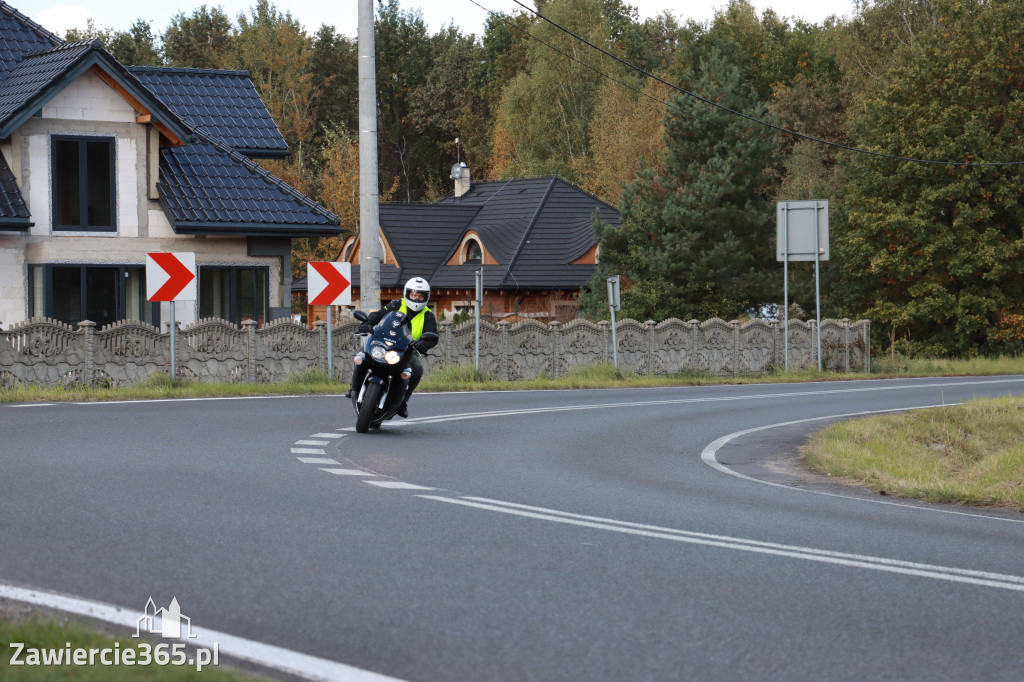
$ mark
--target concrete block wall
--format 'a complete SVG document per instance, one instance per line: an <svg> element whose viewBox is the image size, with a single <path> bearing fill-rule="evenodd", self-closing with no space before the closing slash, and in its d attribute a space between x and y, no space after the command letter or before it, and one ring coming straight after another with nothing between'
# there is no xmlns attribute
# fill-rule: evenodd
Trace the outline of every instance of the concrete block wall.
<svg viewBox="0 0 1024 682"><path fill-rule="evenodd" d="M121 385L139 382L155 371L170 373L170 335L137 321L118 322L98 330L87 320L74 329L53 320L37 319L0 330L0 386L19 384L78 384ZM671 319L660 323L625 320L616 325L619 364L645 376L692 372L722 376L756 376L782 367L783 329L778 322L709 320L702 323ZM289 321L272 322L260 328L251 320L237 326L224 321L207 319L179 327L176 345L178 377L201 381L274 383L302 370L327 368L326 322L317 322L314 331ZM531 321L514 325L481 323L481 370L486 375L503 381L564 376L572 367L610 363L614 357L610 324L578 320L565 325L555 322L547 326ZM825 367L834 371L869 371L869 321L828 320L822 324ZM426 375L445 365L473 364L474 354L473 322L455 326L442 321L439 343L424 361ZM358 349L354 333L359 325L347 315L332 328L333 365L335 377L344 381L351 375L351 357ZM816 324L790 321L790 368L816 364Z"/></svg>

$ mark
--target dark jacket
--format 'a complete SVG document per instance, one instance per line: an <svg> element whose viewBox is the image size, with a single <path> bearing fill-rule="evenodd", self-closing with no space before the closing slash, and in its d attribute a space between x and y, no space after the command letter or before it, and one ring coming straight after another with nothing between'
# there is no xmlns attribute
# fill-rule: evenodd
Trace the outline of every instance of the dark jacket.
<svg viewBox="0 0 1024 682"><path fill-rule="evenodd" d="M401 310L402 299L396 299L391 301L379 310L368 313L368 323L371 327L376 325L387 313ZM424 313L424 318L423 333L427 332L438 333L437 319L433 311L428 308ZM421 353L425 353L436 345L437 341L428 341L422 338L416 342L416 346ZM407 319L411 320L411 318L418 314L410 312Z"/></svg>

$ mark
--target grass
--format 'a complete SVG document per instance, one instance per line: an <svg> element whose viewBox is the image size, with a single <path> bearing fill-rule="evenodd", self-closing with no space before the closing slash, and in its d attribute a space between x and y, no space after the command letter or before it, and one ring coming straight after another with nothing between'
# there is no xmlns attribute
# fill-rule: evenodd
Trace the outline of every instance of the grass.
<svg viewBox="0 0 1024 682"><path fill-rule="evenodd" d="M150 646L150 657L155 655L152 650L161 641L136 639L129 636L115 637L80 621L56 618L35 613L28 616L0 620L0 644L4 648L0 658L0 678L6 682L44 682L69 679L100 682L117 682L129 680L147 680L159 682L181 682L189 680L201 680L205 682L254 682L267 679L251 675L219 665L206 667L199 672L194 665L100 665L98 652L93 665L11 665L11 659L17 651L8 644L15 642L25 644L18 660L31 661L29 649L48 650L55 652L80 649L110 649L118 652L123 662L125 650L134 649L136 662L142 654L140 647ZM109 662L115 660L116 653L110 652L106 657ZM195 656L194 652L188 652L186 656ZM173 658L170 648L166 652Z"/></svg>
<svg viewBox="0 0 1024 682"><path fill-rule="evenodd" d="M961 405L868 418L836 424L817 433L803 449L805 460L814 468L852 484L866 486L880 493L930 501L1002 507L1024 512L1024 397L1007 397L972 401Z"/></svg>

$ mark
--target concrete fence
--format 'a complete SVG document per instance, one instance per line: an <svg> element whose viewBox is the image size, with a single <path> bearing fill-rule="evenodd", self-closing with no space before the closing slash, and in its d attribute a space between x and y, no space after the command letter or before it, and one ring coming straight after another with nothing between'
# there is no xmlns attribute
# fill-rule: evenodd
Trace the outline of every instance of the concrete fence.
<svg viewBox="0 0 1024 682"><path fill-rule="evenodd" d="M97 330L94 322L83 321L74 328L59 321L36 318L0 331L0 388L18 385L84 385L117 386L136 384L155 372L170 373L170 335L139 321L121 321ZM771 321L676 320L638 322L630 319L619 321L616 330L619 364L641 375L663 375L688 372L722 376L751 376L771 371L785 365L782 323ZM175 330L178 378L199 381L276 383L304 370L327 370L327 323L318 320L313 330L283 319L259 327L255 321L245 321L239 326L217 319L205 319ZM575 320L569 323L481 323L480 363L483 375L506 381L565 376L573 367L613 363L611 324ZM823 366L834 371L866 371L870 369L869 321L825 320L820 327ZM440 366L475 363L475 334L472 320L455 326L448 322L440 323L440 342L424 361L426 375ZM358 342L354 335L358 323L346 313L332 329L333 368L337 379L348 381ZM817 324L789 321L789 369L817 366Z"/></svg>

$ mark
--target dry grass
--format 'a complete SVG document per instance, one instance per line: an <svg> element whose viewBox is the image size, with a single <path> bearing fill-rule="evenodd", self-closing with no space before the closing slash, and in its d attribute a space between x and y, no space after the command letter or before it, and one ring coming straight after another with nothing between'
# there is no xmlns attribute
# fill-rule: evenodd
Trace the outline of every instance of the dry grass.
<svg viewBox="0 0 1024 682"><path fill-rule="evenodd" d="M932 501L1006 507L1024 512L1024 397L1008 397L973 401L962 405L867 418L836 424L816 434L803 450L806 461L814 468L852 483L869 487L877 492Z"/></svg>

